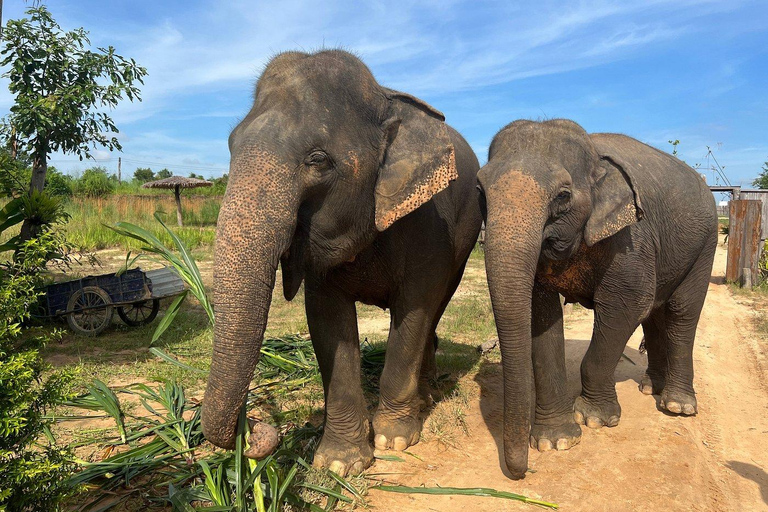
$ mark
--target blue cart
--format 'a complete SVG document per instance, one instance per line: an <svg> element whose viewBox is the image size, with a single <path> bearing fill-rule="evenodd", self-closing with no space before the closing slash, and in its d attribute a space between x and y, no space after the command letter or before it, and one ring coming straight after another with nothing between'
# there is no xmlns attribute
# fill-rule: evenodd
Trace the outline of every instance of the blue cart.
<svg viewBox="0 0 768 512"><path fill-rule="evenodd" d="M45 306L49 317L65 317L70 328L77 333L92 336L98 335L110 325L115 308L122 322L130 326L146 325L153 321L158 313L161 299L178 295L185 290L185 284L173 268L166 267L145 272L138 268L119 273L115 273L85 277L80 279L52 284L46 287Z"/></svg>

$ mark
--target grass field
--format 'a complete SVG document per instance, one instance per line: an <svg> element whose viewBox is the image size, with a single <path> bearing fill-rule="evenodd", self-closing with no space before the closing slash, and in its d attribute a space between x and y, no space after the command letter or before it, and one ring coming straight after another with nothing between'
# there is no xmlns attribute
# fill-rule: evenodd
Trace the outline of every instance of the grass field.
<svg viewBox="0 0 768 512"><path fill-rule="evenodd" d="M171 244L171 240L154 218L155 212L160 212L167 223L176 225L176 208L172 194L152 196L115 195L105 198L73 198L67 201L65 208L71 217L65 228L68 240L84 250L98 250L112 247L131 248L138 248L138 243L121 236L107 228L120 221L133 223L147 229L167 244ZM221 197L190 196L182 198L182 206L184 227L176 231L190 248L196 248L213 244L216 224L221 202Z"/></svg>
<svg viewBox="0 0 768 512"><path fill-rule="evenodd" d="M167 191L162 194L133 195L116 194L102 198L75 197L64 199L64 209L71 217L64 227L68 240L81 251L96 251L109 248L119 248L124 250L140 248L137 241L120 236L109 228L120 221L133 223L148 230L168 245L172 244L171 239L154 218L155 212L159 213L166 223L173 226L177 233L192 250L213 245L215 236L215 227L221 203L222 196L182 195L183 228L176 228L176 208L173 195ZM2 241L18 233L18 227L4 232ZM6 204L7 200L0 200L0 208Z"/></svg>

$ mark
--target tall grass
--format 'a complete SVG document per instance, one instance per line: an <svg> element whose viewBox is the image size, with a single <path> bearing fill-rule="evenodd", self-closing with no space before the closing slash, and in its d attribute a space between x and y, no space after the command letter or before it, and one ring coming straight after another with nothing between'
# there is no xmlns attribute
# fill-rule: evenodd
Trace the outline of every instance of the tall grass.
<svg viewBox="0 0 768 512"><path fill-rule="evenodd" d="M134 180L130 180L116 184L113 193L119 195L167 195L172 192L168 190L142 188L143 183ZM211 187L202 187L187 191L181 193L184 195L210 197L223 196L226 188L225 183L216 183Z"/></svg>
<svg viewBox="0 0 768 512"><path fill-rule="evenodd" d="M167 215L168 220L175 220L175 205L172 194L140 196L115 195L104 198L73 198L66 204L66 211L72 216L66 227L67 239L82 250L96 250L114 247L126 249L138 249L142 244L137 240L125 237L107 227L120 221L129 222L146 229L168 246L174 244L167 231L153 218L156 212ZM221 199L217 197L182 197L183 219L185 226L175 231L190 249L213 244Z"/></svg>

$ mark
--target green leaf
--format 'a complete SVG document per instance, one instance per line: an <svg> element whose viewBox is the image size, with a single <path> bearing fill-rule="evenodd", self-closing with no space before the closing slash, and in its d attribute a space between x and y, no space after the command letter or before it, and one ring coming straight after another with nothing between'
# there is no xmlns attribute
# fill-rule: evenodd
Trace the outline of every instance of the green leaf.
<svg viewBox="0 0 768 512"><path fill-rule="evenodd" d="M414 487L400 486L378 485L370 488L382 491L398 493L413 494L442 495L459 495L470 496L493 497L519 501L552 509L557 509L560 507L556 504L530 498L519 494L497 490L489 488L466 488L444 487Z"/></svg>
<svg viewBox="0 0 768 512"><path fill-rule="evenodd" d="M156 329L151 340L150 345L151 346L158 340L171 324L174 319L180 310L181 305L186 296L187 291L185 291L177 296L166 311L166 312Z"/></svg>
<svg viewBox="0 0 768 512"><path fill-rule="evenodd" d="M197 373L205 374L206 372L204 370L190 366L174 358L168 354L159 349L155 347L152 347L148 349L151 353L170 363L183 369Z"/></svg>

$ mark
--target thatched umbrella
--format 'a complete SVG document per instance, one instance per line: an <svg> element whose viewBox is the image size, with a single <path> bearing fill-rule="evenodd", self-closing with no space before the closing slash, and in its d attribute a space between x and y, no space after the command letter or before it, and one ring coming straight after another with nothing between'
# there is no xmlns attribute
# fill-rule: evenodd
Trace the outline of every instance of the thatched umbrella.
<svg viewBox="0 0 768 512"><path fill-rule="evenodd" d="M182 226L182 211L180 199L180 188L186 188L209 187L214 183L205 180L178 176L170 176L172 177L146 183L142 185L145 188L154 188L173 189L174 191L177 209L177 220L178 226Z"/></svg>

